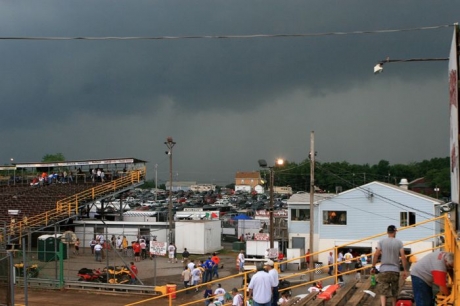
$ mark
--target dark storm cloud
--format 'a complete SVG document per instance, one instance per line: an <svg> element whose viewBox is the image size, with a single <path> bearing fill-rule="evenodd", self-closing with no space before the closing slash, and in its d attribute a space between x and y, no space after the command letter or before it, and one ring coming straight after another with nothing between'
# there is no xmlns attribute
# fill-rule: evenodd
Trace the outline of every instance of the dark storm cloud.
<svg viewBox="0 0 460 306"><path fill-rule="evenodd" d="M319 142L331 160L350 160L366 162L381 158L399 161L430 157L430 153L413 156L413 152L397 153L363 145L363 139L369 142L378 134L383 148L390 148L395 134L387 135L380 125L373 130L379 112L385 112L389 130L402 121L401 112L413 111L414 100L425 109L430 105L427 94L401 100L391 94L397 87L399 96L405 95L405 85L417 91L417 84L431 84L433 91L445 90L438 81L446 79L446 64L406 64L393 68L385 67L384 76L372 76L372 69L376 62L385 58L448 57L453 27L434 30L378 34L285 38L215 39L136 41L0 41L0 51L3 56L0 78L1 136L8 144L2 160L9 160L10 155L21 155L28 160L37 160L50 151L49 147L36 144L37 152L25 154L26 147L16 143L33 143L30 130L43 129L43 134L65 153L85 141L85 136L92 131L107 142L116 141L111 135L111 124L123 122L130 149L108 144L73 154L75 160L86 154L88 158L112 155L132 155L150 160L163 158L162 143L166 135L173 134L182 141L182 147L192 146L199 151L193 159L198 168L208 167L207 161L217 168L224 166L212 154L216 141L204 142L198 138L199 148L195 147L192 134L221 140L222 157L233 158L226 173L247 169L259 158L277 153L272 147L291 146L300 136L298 130L307 135L310 129L333 138L338 128L342 133L339 148L330 141ZM398 2L352 1L79 1L3 1L0 16L0 36L33 36L60 37L230 35L347 32L365 30L392 29L451 24L457 21L460 5L454 2L410 1ZM143 131L155 131L150 143L158 143L153 150L138 134ZM443 102L444 112L432 119L437 121L446 120L447 104ZM270 140L276 132L285 135L286 142ZM55 125L69 127L65 134L54 133ZM304 148L302 154L286 153L297 161L306 157ZM183 156L182 168L192 167L188 156ZM235 151L235 147L245 147L245 155ZM83 135L78 134L89 125L94 127ZM447 144L444 135L438 146ZM445 92L438 92L437 96L445 99ZM365 129L368 135L355 137ZM68 133L73 141L67 144ZM432 129L438 136L440 129ZM254 146L254 139L262 141ZM220 120L213 120L224 113Z"/></svg>

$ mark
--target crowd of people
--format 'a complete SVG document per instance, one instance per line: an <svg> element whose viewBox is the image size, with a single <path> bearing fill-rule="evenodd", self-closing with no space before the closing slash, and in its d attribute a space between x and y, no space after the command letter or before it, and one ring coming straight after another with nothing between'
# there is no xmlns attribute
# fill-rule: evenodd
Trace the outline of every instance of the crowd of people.
<svg viewBox="0 0 460 306"><path fill-rule="evenodd" d="M409 275L409 261L404 251L402 240L396 239L397 227L391 224L387 229L387 237L379 240L372 257L370 276L372 287L380 297L381 305L386 305L387 300L392 300L394 306L398 296L401 275L404 279ZM189 250L185 247L182 254L181 262L184 266L181 276L184 288L195 287L196 292L204 287L203 296L206 301L205 306L218 306L231 301L233 306L243 306L243 298L237 289L226 291L220 283L214 289L210 282L214 279L219 278L219 272L221 260L216 252L204 260L196 260L190 257ZM450 295L450 289L447 284L447 276L453 278L454 254L438 250L426 255L416 263L411 256L412 267L410 271L414 298L417 306L433 305L434 299L433 287L438 287L441 294ZM283 291L280 297L279 290L279 279L278 270L274 268L274 263L269 257L262 266L258 267L257 271L248 282L248 298L253 306L266 306L285 305L290 299L289 291ZM370 262L366 254L354 256L351 249L344 253L340 252L336 263L333 252L328 253L328 274L332 275L336 266L338 275L338 281L343 282L343 272L355 271L355 278L360 282L362 268ZM118 236L112 235L111 241L106 241L103 235L96 235L90 243L91 251L95 256L95 260L100 262L105 258L104 250L116 249L128 256L128 242L125 236ZM131 245L134 259L130 267L133 284L137 276L137 267L133 263L153 257L149 251L149 240L139 236ZM177 247L172 243L167 247L168 263L178 263L177 252ZM241 250L237 257L240 272L244 271L245 252ZM322 282L316 282L307 291L322 291ZM74 254L79 255L80 242L78 238L74 245L75 249ZM305 256L310 260L309 250ZM185 291L187 295L190 290Z"/></svg>

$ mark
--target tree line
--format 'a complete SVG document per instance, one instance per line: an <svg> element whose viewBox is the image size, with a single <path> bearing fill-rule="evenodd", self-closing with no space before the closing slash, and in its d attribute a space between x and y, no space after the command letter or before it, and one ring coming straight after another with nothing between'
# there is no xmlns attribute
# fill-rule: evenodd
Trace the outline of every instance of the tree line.
<svg viewBox="0 0 460 306"><path fill-rule="evenodd" d="M440 191L439 197L450 197L450 160L448 156L444 158L433 158L429 160L424 160L420 162L412 162L408 164L397 164L391 165L389 161L383 160L374 165L365 164L361 165L355 164L351 164L345 161L341 162L321 162L315 161L315 186L324 192L335 193L338 186L343 191L374 181L379 181L388 183L398 185L402 178L406 179L410 182L413 180L424 177L430 188L438 187ZM291 186L294 191L309 191L310 187L310 160L307 159L300 163L290 162L285 162L283 166L275 167L274 186ZM269 185L269 180L270 176L268 171L261 171L261 175Z"/></svg>

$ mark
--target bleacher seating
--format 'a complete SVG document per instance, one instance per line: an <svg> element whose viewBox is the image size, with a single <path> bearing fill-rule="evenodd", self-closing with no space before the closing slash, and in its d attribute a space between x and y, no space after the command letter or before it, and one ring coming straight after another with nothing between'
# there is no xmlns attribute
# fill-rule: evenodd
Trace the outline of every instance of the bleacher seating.
<svg viewBox="0 0 460 306"><path fill-rule="evenodd" d="M13 217L18 221L23 220L24 217L30 217L56 208L56 202L61 199L83 191L93 187L92 184L53 184L40 187L14 185L6 186L0 186L0 221L7 221L9 224L11 217L8 213L8 210L19 210L20 212L17 216Z"/></svg>

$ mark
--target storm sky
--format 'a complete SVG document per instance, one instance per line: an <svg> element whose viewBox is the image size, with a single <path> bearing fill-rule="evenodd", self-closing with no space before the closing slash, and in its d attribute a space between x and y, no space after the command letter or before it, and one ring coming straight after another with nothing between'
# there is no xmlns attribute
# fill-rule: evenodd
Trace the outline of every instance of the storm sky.
<svg viewBox="0 0 460 306"><path fill-rule="evenodd" d="M158 163L158 179L168 180L169 164L164 143L169 135L177 142L173 150L174 180L224 184L232 183L236 171L259 171L257 160L264 158L270 163L279 157L299 163L309 156L311 131L315 131L315 148L318 160L325 162L376 163L384 158L392 164L413 162L449 155L448 62L387 63L382 74L373 75L373 65L384 59L434 58L448 57L455 23L460 19L460 2L423 0L390 1L268 0L209 0L107 1L20 0L0 2L0 37L161 37L251 35L256 34L309 34L419 28L446 25L437 29L372 34L322 35L303 37L232 38L222 39L118 40L0 40L0 164L40 161L43 156L60 152L69 160L133 157L148 161L149 179L154 177L154 165Z"/></svg>

